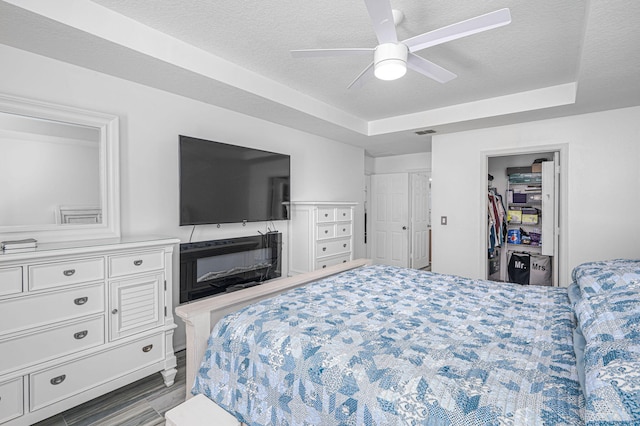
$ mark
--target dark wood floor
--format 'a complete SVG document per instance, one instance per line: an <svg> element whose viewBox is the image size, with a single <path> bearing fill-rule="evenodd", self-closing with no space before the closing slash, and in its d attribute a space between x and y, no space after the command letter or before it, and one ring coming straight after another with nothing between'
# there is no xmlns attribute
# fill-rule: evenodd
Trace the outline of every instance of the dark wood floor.
<svg viewBox="0 0 640 426"><path fill-rule="evenodd" d="M134 426L165 425L164 415L167 411L185 401L185 351L176 353L178 369L174 385L166 387L159 372L131 384L66 411L36 424L36 426Z"/></svg>

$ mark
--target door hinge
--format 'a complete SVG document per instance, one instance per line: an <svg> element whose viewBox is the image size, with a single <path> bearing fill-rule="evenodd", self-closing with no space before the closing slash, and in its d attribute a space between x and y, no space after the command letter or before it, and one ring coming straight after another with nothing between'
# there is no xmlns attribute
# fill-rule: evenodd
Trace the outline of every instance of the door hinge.
<svg viewBox="0 0 640 426"><path fill-rule="evenodd" d="M167 314L167 308L165 305L164 310L164 315L166 318Z"/></svg>
<svg viewBox="0 0 640 426"><path fill-rule="evenodd" d="M164 289L166 292L167 288L167 282L168 281L164 280Z"/></svg>

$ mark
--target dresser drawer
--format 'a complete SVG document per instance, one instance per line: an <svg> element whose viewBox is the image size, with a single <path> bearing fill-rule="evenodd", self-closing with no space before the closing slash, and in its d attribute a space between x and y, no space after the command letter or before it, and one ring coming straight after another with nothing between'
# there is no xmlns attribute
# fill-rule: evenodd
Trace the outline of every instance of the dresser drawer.
<svg viewBox="0 0 640 426"><path fill-rule="evenodd" d="M325 224L317 226L318 232L317 240L321 240L330 238L334 238L336 236L336 232L335 225L333 224Z"/></svg>
<svg viewBox="0 0 640 426"><path fill-rule="evenodd" d="M104 263L102 258L94 258L47 264L28 266L29 284L29 290L39 290L64 285L103 280L105 276L104 271Z"/></svg>
<svg viewBox="0 0 640 426"><path fill-rule="evenodd" d="M344 239L345 240L330 241L322 242L317 244L317 256L318 258L342 253L351 251L351 241Z"/></svg>
<svg viewBox="0 0 640 426"><path fill-rule="evenodd" d="M79 322L58 327L40 332L28 334L0 342L0 353L4 354L0 369L0 373L12 371L20 367L24 367L78 351L104 343L104 316L99 316Z"/></svg>
<svg viewBox="0 0 640 426"><path fill-rule="evenodd" d="M35 373L30 376L30 410L36 410L114 379L164 359L164 334L157 334L90 356L46 370Z"/></svg>
<svg viewBox="0 0 640 426"><path fill-rule="evenodd" d="M334 208L318 208L318 220L316 220L320 223L327 222L334 222L336 217L335 210Z"/></svg>
<svg viewBox="0 0 640 426"><path fill-rule="evenodd" d="M0 334L23 330L32 327L47 325L58 322L104 312L104 284L95 284L76 288L7 300L0 302Z"/></svg>
<svg viewBox="0 0 640 426"><path fill-rule="evenodd" d="M131 274L152 271L164 269L164 255L162 251L155 251L151 252L144 252L119 256L109 256L109 277L118 277Z"/></svg>
<svg viewBox="0 0 640 426"><path fill-rule="evenodd" d="M22 291L22 267L18 266L19 267L1 268L0 271L0 296L23 292Z"/></svg>
<svg viewBox="0 0 640 426"><path fill-rule="evenodd" d="M8 382L0 383L0 424L20 416L23 414L23 381L22 376Z"/></svg>
<svg viewBox="0 0 640 426"><path fill-rule="evenodd" d="M323 269L327 267L347 262L351 260L351 254L345 254L343 255L334 257L326 259L318 260L316 263L316 270Z"/></svg>
<svg viewBox="0 0 640 426"><path fill-rule="evenodd" d="M336 211L336 221L351 221L352 219L352 209L350 208L337 208Z"/></svg>
<svg viewBox="0 0 640 426"><path fill-rule="evenodd" d="M342 224L338 223L337 225L336 223L336 235L337 237L350 236L352 235L352 231L351 224L347 223Z"/></svg>

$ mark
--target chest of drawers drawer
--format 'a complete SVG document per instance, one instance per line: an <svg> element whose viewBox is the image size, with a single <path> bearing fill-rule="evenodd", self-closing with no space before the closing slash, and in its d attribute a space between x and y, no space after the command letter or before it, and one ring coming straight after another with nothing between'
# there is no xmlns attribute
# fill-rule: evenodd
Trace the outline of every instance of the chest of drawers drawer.
<svg viewBox="0 0 640 426"><path fill-rule="evenodd" d="M23 386L22 377L6 382L0 384L0 424L22 415L23 413Z"/></svg>
<svg viewBox="0 0 640 426"><path fill-rule="evenodd" d="M315 270L322 269L327 268L327 267L347 262L351 260L351 254L344 254L335 257L329 258L321 259L316 262Z"/></svg>
<svg viewBox="0 0 640 426"><path fill-rule="evenodd" d="M346 239L332 241L320 242L317 245L317 252L319 257L331 256L337 254L351 251L351 240Z"/></svg>
<svg viewBox="0 0 640 426"><path fill-rule="evenodd" d="M18 266L17 267L3 268L0 269L0 296L23 292L22 291L22 267Z"/></svg>
<svg viewBox="0 0 640 426"><path fill-rule="evenodd" d="M337 224L336 225L336 236L340 237L351 236L352 232L351 223L345 223L341 224L339 223Z"/></svg>
<svg viewBox="0 0 640 426"><path fill-rule="evenodd" d="M349 208L338 207L337 209L336 207L336 221L351 221L352 219L352 210L353 209Z"/></svg>
<svg viewBox="0 0 640 426"><path fill-rule="evenodd" d="M39 362L51 359L104 343L104 317L100 316L46 330L28 334L0 341L0 351L3 355L0 367L0 374L7 372Z"/></svg>
<svg viewBox="0 0 640 426"><path fill-rule="evenodd" d="M144 367L164 359L163 347L164 339L164 334L157 334L102 352L45 370L30 375L30 410L36 410L105 382L121 375Z"/></svg>
<svg viewBox="0 0 640 426"><path fill-rule="evenodd" d="M117 277L144 272L160 270L164 268L164 256L162 251L153 251L117 256L109 256L109 277Z"/></svg>
<svg viewBox="0 0 640 426"><path fill-rule="evenodd" d="M65 262L28 266L29 286L29 290L40 290L60 286L88 282L102 280L105 278L104 267L104 260L101 258L93 259L82 259Z"/></svg>
<svg viewBox="0 0 640 426"><path fill-rule="evenodd" d="M5 300L0 303L0 324L2 324L2 332L10 333L34 327L41 326L85 316L104 312L104 284L97 284L48 293L13 299Z"/></svg>
<svg viewBox="0 0 640 426"><path fill-rule="evenodd" d="M326 239L333 238L336 236L336 228L334 224L319 224L317 227L317 239L320 240Z"/></svg>
<svg viewBox="0 0 640 426"><path fill-rule="evenodd" d="M334 222L336 219L336 212L335 208L332 208L324 207L322 208L318 208L318 220L317 218L318 223L329 222Z"/></svg>

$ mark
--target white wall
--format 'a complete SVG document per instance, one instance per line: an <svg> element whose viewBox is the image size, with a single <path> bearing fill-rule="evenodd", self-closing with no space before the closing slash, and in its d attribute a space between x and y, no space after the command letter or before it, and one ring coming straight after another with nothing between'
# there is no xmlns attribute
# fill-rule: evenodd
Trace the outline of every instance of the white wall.
<svg viewBox="0 0 640 426"><path fill-rule="evenodd" d="M433 205L433 271L481 279L485 262L486 251L481 250L483 237L482 229L486 227L484 176L487 152L499 150L524 150L539 146L541 151L550 151L546 147L566 144L565 156L560 161L567 167L560 172L564 180L560 185L566 189L564 210L559 213L566 223L563 231L567 247L560 247L566 254L566 265L561 269L560 284L567 285L570 281L570 271L577 265L586 261L621 257L640 258L640 222L635 217L640 207L640 107L636 107L583 115L437 136L433 137L432 201ZM448 216L448 225L439 225L440 216Z"/></svg>
<svg viewBox="0 0 640 426"><path fill-rule="evenodd" d="M364 256L363 231L363 213L364 191L364 150L357 148L151 88L1 45L0 58L1 67L0 92L118 115L120 119L121 230L123 235L157 234L177 237L184 241L189 239L192 227L178 227L178 135L182 134L291 155L291 200L342 201L358 202L355 225L356 239L355 256ZM244 227L239 224L224 224L219 229L214 225L197 227L193 235L193 241L256 234L258 230L265 232L268 223L252 223ZM274 224L283 232L285 273L287 269L287 221ZM174 302L178 292L178 255L174 259ZM184 346L184 333L181 327L176 334L176 346Z"/></svg>
<svg viewBox="0 0 640 426"><path fill-rule="evenodd" d="M401 173L406 172L426 171L431 170L431 152L425 152L423 153L409 154L403 155L380 157L370 158L372 157L367 157L366 167L365 171L369 174Z"/></svg>

